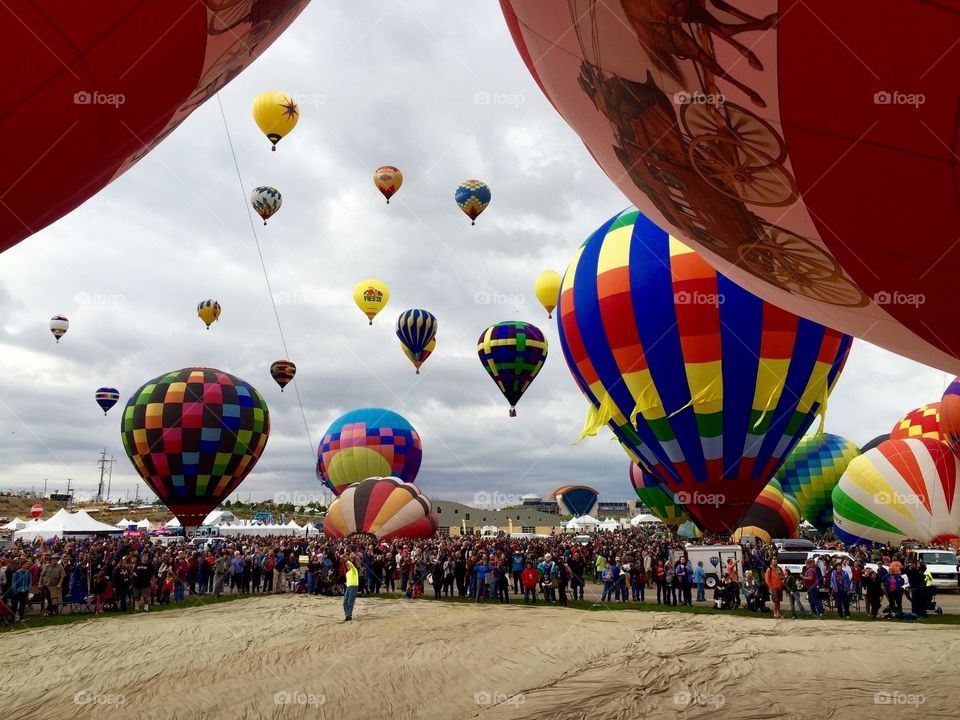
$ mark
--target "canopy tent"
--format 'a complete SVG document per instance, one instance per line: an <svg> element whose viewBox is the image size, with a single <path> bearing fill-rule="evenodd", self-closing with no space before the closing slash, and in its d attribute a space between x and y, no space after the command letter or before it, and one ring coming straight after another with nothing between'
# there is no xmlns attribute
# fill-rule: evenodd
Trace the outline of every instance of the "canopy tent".
<svg viewBox="0 0 960 720"><path fill-rule="evenodd" d="M611 518L607 518L599 523L599 530L604 531L614 531L620 529L620 524L615 520Z"/></svg>
<svg viewBox="0 0 960 720"><path fill-rule="evenodd" d="M3 525L0 529L5 530L18 530L22 529L27 525L27 521L22 520L18 517L15 517L14 519Z"/></svg>
<svg viewBox="0 0 960 720"><path fill-rule="evenodd" d="M165 524L165 528L182 528L180 521L175 517Z"/></svg>
<svg viewBox="0 0 960 720"><path fill-rule="evenodd" d="M137 528L141 530L149 530L151 526L150 522L146 517L140 521L136 523Z"/></svg>
<svg viewBox="0 0 960 720"><path fill-rule="evenodd" d="M65 509L61 509L47 520L28 526L24 529L15 532L15 539L33 540L38 537L46 540L55 537L61 538L105 534L118 534L122 531L115 526L100 522L90 517L84 509L71 513Z"/></svg>
<svg viewBox="0 0 960 720"><path fill-rule="evenodd" d="M133 521L124 518L114 524L115 526L122 529L126 529L129 525L133 525L137 524Z"/></svg>
<svg viewBox="0 0 960 720"><path fill-rule="evenodd" d="M630 525L633 526L653 524L662 524L660 519L655 516L655 515L647 513L641 513L634 517L630 521Z"/></svg>
<svg viewBox="0 0 960 720"><path fill-rule="evenodd" d="M585 515L580 517L576 517L570 520L566 525L566 530L569 532L573 532L583 530L588 530L592 531L597 529L601 522L589 515Z"/></svg>

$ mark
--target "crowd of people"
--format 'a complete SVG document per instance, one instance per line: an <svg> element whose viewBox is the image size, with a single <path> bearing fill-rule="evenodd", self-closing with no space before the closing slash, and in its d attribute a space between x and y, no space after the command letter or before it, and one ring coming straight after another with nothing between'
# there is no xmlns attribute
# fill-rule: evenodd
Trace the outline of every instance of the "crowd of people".
<svg viewBox="0 0 960 720"><path fill-rule="evenodd" d="M343 540L285 537L246 537L218 544L182 541L161 545L147 539L97 538L16 545L0 553L0 613L6 621L24 618L28 605L37 604L43 614L57 614L65 605L95 612L149 612L151 606L184 602L188 596L277 593L344 594L350 585L352 566L357 595L399 593L411 601L432 590L434 598L455 597L482 603L566 604L585 599L585 587L596 584L602 603L652 602L667 606L712 602L717 609L744 607L760 612L771 602L773 618L783 617L781 604L786 596L791 615L824 615L824 597L840 617L849 617L851 601L866 600L866 613L878 618L883 597L888 600L887 614L902 616L905 574L914 615L925 616L933 585L928 572L914 560L887 549L846 548L850 557L823 556L809 561L801 574L779 568L775 545L742 544L742 562L729 561L711 598L707 598L707 575L701 561L694 565L685 554L683 541L647 529L597 533L584 545L567 536L525 538L465 536L381 543L365 537ZM876 571L865 567L872 561L879 563Z"/></svg>

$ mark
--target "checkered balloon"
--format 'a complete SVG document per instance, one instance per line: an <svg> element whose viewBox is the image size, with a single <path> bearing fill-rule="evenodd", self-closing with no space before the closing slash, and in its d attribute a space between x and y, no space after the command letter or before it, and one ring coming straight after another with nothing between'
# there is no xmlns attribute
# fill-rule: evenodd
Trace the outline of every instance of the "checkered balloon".
<svg viewBox="0 0 960 720"><path fill-rule="evenodd" d="M246 381L219 370L210 368L185 368L162 375L148 382L131 395L123 413L121 431L124 447L133 465L149 487L181 522L185 528L195 527L235 489L255 466L266 445L270 430L269 410L261 394Z"/></svg>
<svg viewBox="0 0 960 720"><path fill-rule="evenodd" d="M940 402L935 402L917 408L909 412L895 425L890 434L890 439L915 439L926 438L941 441L946 440L941 432L940 419Z"/></svg>
<svg viewBox="0 0 960 720"><path fill-rule="evenodd" d="M548 344L541 330L532 324L521 321L504 321L491 326L484 331L478 339L477 350L480 361L511 406L510 415L516 416L516 404L537 375L546 359L548 350Z"/></svg>

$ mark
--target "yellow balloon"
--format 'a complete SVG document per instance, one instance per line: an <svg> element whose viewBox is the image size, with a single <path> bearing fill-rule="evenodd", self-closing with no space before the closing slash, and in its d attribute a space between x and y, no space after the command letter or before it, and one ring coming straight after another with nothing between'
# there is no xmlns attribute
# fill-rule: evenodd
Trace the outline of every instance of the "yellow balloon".
<svg viewBox="0 0 960 720"><path fill-rule="evenodd" d="M260 129L273 144L272 150L276 151L276 144L294 129L299 119L299 109L297 103L290 95L276 91L268 91L262 93L255 98L252 109L254 120Z"/></svg>
<svg viewBox="0 0 960 720"><path fill-rule="evenodd" d="M197 312L198 315L206 325L208 330L210 326L213 322L217 321L221 313L221 306L216 300L208 299L198 303Z"/></svg>
<svg viewBox="0 0 960 720"><path fill-rule="evenodd" d="M423 364L435 350L436 346L436 336L427 344L427 345L421 354L421 358L418 362L405 344L401 344L402 350L411 362L416 367L416 374L420 374L420 369Z"/></svg>
<svg viewBox="0 0 960 720"><path fill-rule="evenodd" d="M552 271L544 271L536 278L534 287L536 296L540 302L548 312L548 318L552 318L552 312L559 302L559 294L562 278L559 273Z"/></svg>
<svg viewBox="0 0 960 720"><path fill-rule="evenodd" d="M373 319L388 303L390 295L389 289L385 283L375 279L366 279L358 282L354 289L354 301L360 309L368 317L370 326Z"/></svg>

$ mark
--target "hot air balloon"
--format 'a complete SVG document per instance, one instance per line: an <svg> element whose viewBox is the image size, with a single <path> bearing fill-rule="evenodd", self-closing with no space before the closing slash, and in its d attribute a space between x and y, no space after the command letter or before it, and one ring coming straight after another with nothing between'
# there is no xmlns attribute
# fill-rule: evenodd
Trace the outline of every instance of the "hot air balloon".
<svg viewBox="0 0 960 720"><path fill-rule="evenodd" d="M509 416L516 417L516 405L526 390L536 377L546 360L549 345L542 332L534 325L520 321L504 321L488 327L478 339L477 350L481 363L510 404Z"/></svg>
<svg viewBox="0 0 960 720"><path fill-rule="evenodd" d="M944 443L928 438L913 439L892 439L882 443L852 461L832 494L834 510L834 529L840 539L847 543L873 542L899 544L906 539L913 539L923 543L942 541L960 536L960 494L958 490L958 460Z"/></svg>
<svg viewBox="0 0 960 720"><path fill-rule="evenodd" d="M374 171L374 182L376 187L383 195L386 199L386 203L389 204L391 198L401 187L403 180L402 172L396 167L392 166L383 166Z"/></svg>
<svg viewBox="0 0 960 720"><path fill-rule="evenodd" d="M480 180L465 180L457 189L455 193L455 199L460 208L471 220L471 225L475 225L475 220L487 207L491 199L491 193L489 187Z"/></svg>
<svg viewBox="0 0 960 720"><path fill-rule="evenodd" d="M784 493L793 496L799 503L801 516L822 532L833 525L831 493L851 461L860 454L859 448L851 441L837 435L825 434L819 435L809 435L801 439L776 475Z"/></svg>
<svg viewBox="0 0 960 720"><path fill-rule="evenodd" d="M250 198L252 207L263 220L264 224L280 209L282 202L282 197L279 191L275 188L268 186L259 186L254 189Z"/></svg>
<svg viewBox="0 0 960 720"><path fill-rule="evenodd" d="M640 501L664 524L673 527L679 526L689 519L682 505L678 503L672 491L660 482L650 473L642 469L635 463L631 461L629 471L630 481Z"/></svg>
<svg viewBox="0 0 960 720"><path fill-rule="evenodd" d="M354 297L355 303L368 318L370 326L374 318L388 303L390 296L389 287L381 281L374 279L365 279L357 283L354 289Z"/></svg>
<svg viewBox="0 0 960 720"><path fill-rule="evenodd" d="M953 380L945 390L940 403L940 427L944 440L956 454L960 457L960 377Z"/></svg>
<svg viewBox="0 0 960 720"><path fill-rule="evenodd" d="M743 536L754 536L769 544L775 538L797 538L801 515L800 506L797 500L789 494L785 494L779 482L774 478L766 486L741 521L741 525L731 536L732 542L739 542Z"/></svg>
<svg viewBox="0 0 960 720"><path fill-rule="evenodd" d="M430 538L439 528L439 522L429 499L413 484L404 482L396 477L370 477L346 489L331 505L326 514L323 527L326 536L335 539L356 536L371 536L379 540L386 541L402 538Z"/></svg>
<svg viewBox="0 0 960 720"><path fill-rule="evenodd" d="M65 334L69 328L69 321L64 315L56 315L51 318L49 327L51 332L55 338L57 343L59 343L59 339Z"/></svg>
<svg viewBox="0 0 960 720"><path fill-rule="evenodd" d="M437 319L432 313L421 309L413 309L402 312L398 318L396 326L396 334L402 344L415 364L424 360L423 355L427 347L436 334L437 328Z"/></svg>
<svg viewBox="0 0 960 720"><path fill-rule="evenodd" d="M420 369L436 348L436 336L433 338L420 355L420 359L417 360L406 346L402 344L402 350L411 362L416 367L416 374L420 374Z"/></svg>
<svg viewBox="0 0 960 720"><path fill-rule="evenodd" d="M39 519L43 513L43 506L39 503L35 503L31 508L31 517L35 519Z"/></svg>
<svg viewBox="0 0 960 720"><path fill-rule="evenodd" d="M580 517L591 514L598 505L599 494L597 490L589 486L568 484L556 488L546 495L545 501L556 501L561 510L561 514L568 514L574 517Z"/></svg>
<svg viewBox="0 0 960 720"><path fill-rule="evenodd" d="M211 324L219 319L221 312L221 305L215 300L209 299L198 303L197 314L206 325L208 331Z"/></svg>
<svg viewBox="0 0 960 720"><path fill-rule="evenodd" d="M420 436L408 421L397 413L381 408L363 408L346 413L331 424L321 441L318 450L317 476L334 494L339 495L348 487L367 478L380 475L392 475L407 483L414 482L420 467L422 456Z"/></svg>
<svg viewBox="0 0 960 720"><path fill-rule="evenodd" d="M822 413L828 392L838 378L852 339L764 302L712 269L703 259L632 209L611 218L583 244L564 276L558 323L561 345L571 373L592 407L583 434L593 434L607 422L630 456L669 488L701 528L713 532L731 532L816 417Z"/></svg>
<svg viewBox="0 0 960 720"><path fill-rule="evenodd" d="M275 152L277 143L294 129L299 119L299 108L292 96L278 91L267 91L260 94L254 99L252 111L256 124L272 143L272 148Z"/></svg>
<svg viewBox="0 0 960 720"><path fill-rule="evenodd" d="M523 61L552 104L578 134L598 164L636 206L657 225L694 248L735 283L779 307L939 368L960 373L960 326L954 320L956 263L949 259L960 225L960 207L954 193L956 94L941 89L954 86L955 68L946 61L960 35L960 16L950 4L879 0L866 15L851 3L828 3L822 12L797 0L740 4L731 10L729 3L572 0L558 5L534 0L500 0L505 18ZM894 44L877 40L890 27L906 41ZM901 79L914 78L907 90Z"/></svg>
<svg viewBox="0 0 960 720"><path fill-rule="evenodd" d="M137 471L149 487L189 531L197 527L209 513L235 490L255 466L265 447L270 433L270 414L264 399L254 387L241 379L216 369L195 367L169 372L151 380L131 395L123 413L121 431L124 448Z"/></svg>
<svg viewBox="0 0 960 720"><path fill-rule="evenodd" d="M95 400L104 412L104 415L118 402L120 395L119 391L115 388L107 387L101 387L95 391Z"/></svg>
<svg viewBox="0 0 960 720"><path fill-rule="evenodd" d="M548 313L548 319L552 319L552 312L558 303L560 286L563 278L556 271L544 271L535 279L535 293L539 301Z"/></svg>
<svg viewBox="0 0 960 720"><path fill-rule="evenodd" d="M248 0L241 2L174 0L152 3L105 3L94 12L82 4L43 0L22 6L0 5L0 26L14 30L5 36L5 57L16 58L17 70L5 83L4 111L0 115L0 136L17 140L4 144L4 176L18 181L5 183L0 211L0 252L67 214L136 164L194 111L263 53L307 5L307 0Z"/></svg>
<svg viewBox="0 0 960 720"><path fill-rule="evenodd" d="M282 393L284 388L294 377L296 373L296 365L287 359L275 361L270 367L270 371L273 378L280 387Z"/></svg>
<svg viewBox="0 0 960 720"><path fill-rule="evenodd" d="M940 402L924 405L911 411L895 424L890 434L890 439L929 438L940 441L945 440L940 428Z"/></svg>
<svg viewBox="0 0 960 720"><path fill-rule="evenodd" d="M885 441L890 439L890 434L886 433L878 436L870 440L870 441L860 448L860 453L862 454L872 449L881 443Z"/></svg>

